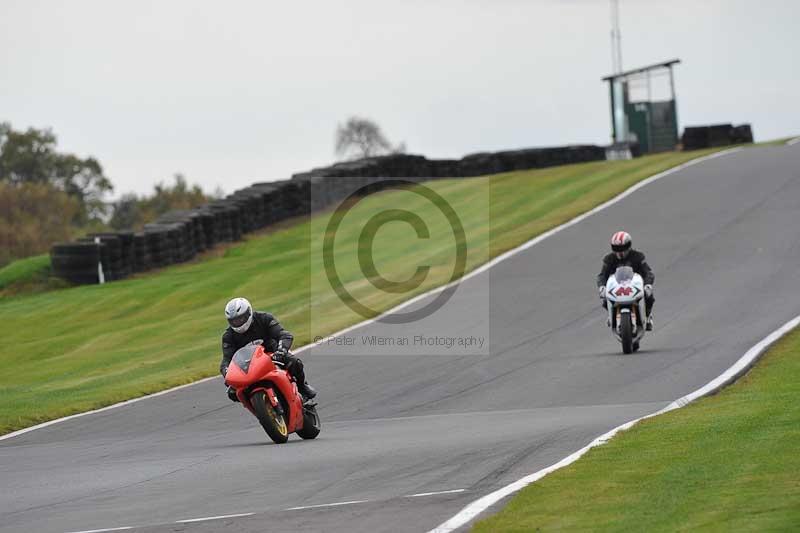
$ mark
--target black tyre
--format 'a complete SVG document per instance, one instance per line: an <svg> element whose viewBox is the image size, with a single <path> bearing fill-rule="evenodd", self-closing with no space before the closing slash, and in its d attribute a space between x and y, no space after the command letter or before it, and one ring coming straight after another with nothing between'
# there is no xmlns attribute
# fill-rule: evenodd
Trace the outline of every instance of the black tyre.
<svg viewBox="0 0 800 533"><path fill-rule="evenodd" d="M629 354L633 352L633 340L631 316L631 313L622 313L620 319L620 333L622 346L624 354Z"/></svg>
<svg viewBox="0 0 800 533"><path fill-rule="evenodd" d="M266 397L266 393L262 390L254 392L251 396L250 400L257 417L263 428L270 438L277 444L285 443L288 439L288 428L284 416L277 411Z"/></svg>
<svg viewBox="0 0 800 533"><path fill-rule="evenodd" d="M96 268L101 259L99 253L80 256L78 255L51 255L51 263L54 268L76 268L93 266Z"/></svg>
<svg viewBox="0 0 800 533"><path fill-rule="evenodd" d="M304 406L304 423L302 429L298 430L297 433L302 439L313 439L317 437L321 430L321 423L315 406Z"/></svg>
<svg viewBox="0 0 800 533"><path fill-rule="evenodd" d="M51 255L65 255L69 256L74 255L80 256L89 255L96 255L99 248L105 245L99 245L93 242L73 242L71 243L60 243L56 244L51 247Z"/></svg>

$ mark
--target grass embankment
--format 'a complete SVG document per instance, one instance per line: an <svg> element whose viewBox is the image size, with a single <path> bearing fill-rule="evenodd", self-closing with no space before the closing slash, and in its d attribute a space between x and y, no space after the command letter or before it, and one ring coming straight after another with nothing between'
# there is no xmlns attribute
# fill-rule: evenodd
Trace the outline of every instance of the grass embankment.
<svg viewBox="0 0 800 533"><path fill-rule="evenodd" d="M323 270L318 246L330 214L325 212L297 225L249 238L227 250L223 256L196 263L170 267L156 273L103 286L86 286L0 300L0 433L197 380L217 373L223 305L233 295L246 295L256 307L270 309L296 335L297 345L363 320L332 293ZM467 270L607 200L642 179L711 151L667 153L627 161L597 162L476 178L435 181L427 184L446 199L462 220L467 238ZM336 240L337 270L351 294L380 311L447 281L453 269L453 235L443 215L426 200L406 190L375 194L358 203L343 221ZM406 280L419 264L432 265L427 278L414 292L399 294L379 291L363 278L357 260L357 236L368 217L397 206L418 213L430 228L430 239L420 239L407 223L392 222L379 231L373 246L377 271L390 280Z"/></svg>
<svg viewBox="0 0 800 533"><path fill-rule="evenodd" d="M745 146L779 146L786 145L790 141L796 138L800 138L800 137L796 136L791 136L772 140L759 142L749 145Z"/></svg>
<svg viewBox="0 0 800 533"><path fill-rule="evenodd" d="M67 286L66 282L51 276L50 258L48 254L43 254L13 261L0 269L0 299L19 294L33 294Z"/></svg>
<svg viewBox="0 0 800 533"><path fill-rule="evenodd" d="M590 450L583 458L524 489L498 514L476 524L474 532L563 530L646 531L797 531L800 516L800 408L800 330L796 330L775 345L749 374L717 395L699 400L689 406L642 422L602 446Z"/></svg>

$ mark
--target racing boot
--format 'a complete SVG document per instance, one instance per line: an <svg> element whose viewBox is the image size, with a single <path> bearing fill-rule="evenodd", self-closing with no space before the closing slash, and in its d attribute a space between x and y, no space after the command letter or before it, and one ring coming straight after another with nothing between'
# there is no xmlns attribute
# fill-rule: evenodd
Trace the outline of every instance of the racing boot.
<svg viewBox="0 0 800 533"><path fill-rule="evenodd" d="M298 358L292 357L290 362L287 366L287 368L294 378L297 384L298 390L305 400L311 400L317 395L317 391L308 384L302 361Z"/></svg>
<svg viewBox="0 0 800 533"><path fill-rule="evenodd" d="M646 297L645 304L645 311L647 315L647 319L645 325L646 331L652 331L654 326L653 321L653 314L654 298L651 291L650 297Z"/></svg>
<svg viewBox="0 0 800 533"><path fill-rule="evenodd" d="M317 395L317 391L306 381L297 381L298 390L305 400L311 400Z"/></svg>

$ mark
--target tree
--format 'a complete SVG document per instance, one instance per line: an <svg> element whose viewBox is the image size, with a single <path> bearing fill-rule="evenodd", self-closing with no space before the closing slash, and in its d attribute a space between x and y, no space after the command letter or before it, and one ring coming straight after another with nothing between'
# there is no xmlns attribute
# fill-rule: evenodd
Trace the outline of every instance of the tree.
<svg viewBox="0 0 800 533"><path fill-rule="evenodd" d="M57 152L57 138L49 129L41 130L30 128L26 131L15 131L9 123L0 123L0 181L15 185L39 183L47 184L60 190L77 200L80 208L71 221L79 225L85 224L92 219L98 219L105 211L104 196L113 190L111 182L104 174L100 163L92 157L82 159L73 154Z"/></svg>
<svg viewBox="0 0 800 533"><path fill-rule="evenodd" d="M335 139L335 153L340 157L349 155L353 159L357 159L392 153L402 153L405 149L404 143L393 147L376 123L370 119L353 116L349 118L344 125L338 124Z"/></svg>
<svg viewBox="0 0 800 533"><path fill-rule="evenodd" d="M113 203L112 208L112 214L108 224L114 229L117 230L137 229L144 225L141 207L141 201L135 193L126 193L119 200Z"/></svg>
<svg viewBox="0 0 800 533"><path fill-rule="evenodd" d="M124 195L118 201L113 204L113 210L109 225L116 230L131 229L139 229L145 224L153 221L163 214L174 209L190 209L207 203L209 199L198 185L189 186L184 176L177 172L174 176L174 185L170 186L161 183L155 184L153 195L140 197L132 193Z"/></svg>
<svg viewBox="0 0 800 533"><path fill-rule="evenodd" d="M55 242L68 240L73 237L74 227L64 223L64 219L71 219L80 209L79 203L76 199L46 183L29 183L13 184L0 182L0 266L14 259L46 252L51 244Z"/></svg>

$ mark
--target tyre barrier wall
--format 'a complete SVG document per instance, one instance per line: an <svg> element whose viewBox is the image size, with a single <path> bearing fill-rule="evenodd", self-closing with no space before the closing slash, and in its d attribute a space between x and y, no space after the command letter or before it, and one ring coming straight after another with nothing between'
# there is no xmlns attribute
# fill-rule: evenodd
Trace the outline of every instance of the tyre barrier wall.
<svg viewBox="0 0 800 533"><path fill-rule="evenodd" d="M90 234L76 242L54 244L50 251L53 274L76 284L93 284L99 282L99 262L105 281L121 280L132 274L187 261L220 243L238 241L245 234L294 217L302 217L341 201L354 189L364 187L365 195L380 190L385 177L401 177L415 182L439 178L465 177L605 159L605 147L586 145L471 154L459 160L430 160L422 156L397 154L341 163L294 175L291 180L257 183L195 209L169 211L136 233L130 231Z"/></svg>
<svg viewBox="0 0 800 533"><path fill-rule="evenodd" d="M732 145L736 144L753 143L753 136L751 126L747 124L740 125L735 127L731 124L720 124L718 125L702 126L685 128L681 141L684 150L691 150Z"/></svg>

